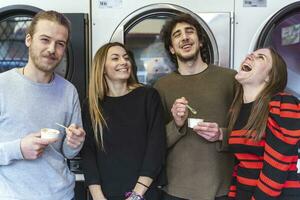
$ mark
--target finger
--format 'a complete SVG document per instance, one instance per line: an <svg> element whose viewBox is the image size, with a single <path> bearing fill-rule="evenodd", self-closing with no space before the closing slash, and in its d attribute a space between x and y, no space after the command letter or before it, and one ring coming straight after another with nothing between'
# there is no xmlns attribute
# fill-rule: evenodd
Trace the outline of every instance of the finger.
<svg viewBox="0 0 300 200"><path fill-rule="evenodd" d="M81 145L81 143L76 141L70 140L68 140L67 143L67 145L72 146L70 147L76 148Z"/></svg>
<svg viewBox="0 0 300 200"><path fill-rule="evenodd" d="M206 132L202 132L197 134L209 141L215 141L217 138L216 134L210 134Z"/></svg>
<svg viewBox="0 0 300 200"><path fill-rule="evenodd" d="M76 128L75 130L75 128L71 130L73 133L74 134L77 136L84 136L85 134L84 130L81 128Z"/></svg>
<svg viewBox="0 0 300 200"><path fill-rule="evenodd" d="M78 142L82 143L84 141L84 137L82 136L73 135L73 136L67 138L67 140L71 141Z"/></svg>
<svg viewBox="0 0 300 200"><path fill-rule="evenodd" d="M41 133L39 132L35 132L30 134L27 136L40 137L41 135Z"/></svg>
<svg viewBox="0 0 300 200"><path fill-rule="evenodd" d="M185 112L187 110L186 107L187 106L178 106L176 109L177 112Z"/></svg>
<svg viewBox="0 0 300 200"><path fill-rule="evenodd" d="M174 103L174 105L184 105L188 104L188 101L184 99L179 98L181 99L176 99Z"/></svg>
<svg viewBox="0 0 300 200"><path fill-rule="evenodd" d="M72 123L68 128L72 129L75 128L75 129L78 128L76 124Z"/></svg>

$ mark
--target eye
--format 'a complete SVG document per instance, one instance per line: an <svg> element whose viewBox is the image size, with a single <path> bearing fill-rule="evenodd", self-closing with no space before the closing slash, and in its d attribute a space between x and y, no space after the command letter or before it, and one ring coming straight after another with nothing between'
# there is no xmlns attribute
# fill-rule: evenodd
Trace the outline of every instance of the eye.
<svg viewBox="0 0 300 200"><path fill-rule="evenodd" d="M41 38L41 40L44 44L45 43L49 42L49 39L47 38Z"/></svg>
<svg viewBox="0 0 300 200"><path fill-rule="evenodd" d="M194 30L193 29L189 29L186 31L189 35L190 34L194 33Z"/></svg>
<svg viewBox="0 0 300 200"><path fill-rule="evenodd" d="M258 58L264 60L264 56L260 55L258 55Z"/></svg>
<svg viewBox="0 0 300 200"><path fill-rule="evenodd" d="M111 60L116 61L118 60L118 57L112 57Z"/></svg>
<svg viewBox="0 0 300 200"><path fill-rule="evenodd" d="M127 62L129 59L129 55L128 57L127 55L123 57Z"/></svg>
<svg viewBox="0 0 300 200"><path fill-rule="evenodd" d="M173 34L173 38L178 38L180 36L180 32L176 32Z"/></svg>
<svg viewBox="0 0 300 200"><path fill-rule="evenodd" d="M59 42L58 45L63 48L67 45L63 42Z"/></svg>

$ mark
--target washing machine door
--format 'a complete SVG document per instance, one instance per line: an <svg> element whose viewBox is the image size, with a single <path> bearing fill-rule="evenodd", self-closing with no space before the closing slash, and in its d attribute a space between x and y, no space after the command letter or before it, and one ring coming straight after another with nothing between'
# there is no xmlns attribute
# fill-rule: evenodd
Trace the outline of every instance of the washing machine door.
<svg viewBox="0 0 300 200"><path fill-rule="evenodd" d="M230 66L230 29L230 13L194 13L187 9L176 5L168 4L154 4L142 8L132 13L123 20L115 30L110 40L124 43L127 48L133 53L137 67L136 72L139 82L151 85L159 78L175 70L176 69L175 64L171 62L160 38L160 33L165 22L182 13L188 13L198 20L208 41L207 42L207 53L203 56L206 58L206 62L228 67Z"/></svg>
<svg viewBox="0 0 300 200"><path fill-rule="evenodd" d="M16 67L24 67L28 61L28 49L25 44L25 39L26 31L31 22L34 15L42 9L40 9L35 7L23 5L14 5L0 8L0 73ZM67 79L74 84L77 89L81 103L85 97L86 99L86 89L88 68L88 64L86 32L87 26L86 24L87 16L81 13L65 13L66 16L72 24L72 35L64 56L60 64L55 70L56 73ZM76 52L72 50L76 48Z"/></svg>
<svg viewBox="0 0 300 200"><path fill-rule="evenodd" d="M300 50L300 2L296 2L287 6L283 8L271 17L267 24L263 28L256 45L256 48L268 47L272 47L278 51L282 56L286 62L288 69L288 76L287 91L290 92L299 98L300 98L300 58L299 54Z"/></svg>
<svg viewBox="0 0 300 200"><path fill-rule="evenodd" d="M35 7L15 5L16 6L10 6L0 9L0 73L16 67L24 67L28 61L28 49L25 44L25 39L26 31L31 22L32 17L38 12L42 10ZM60 65L56 68L56 72L65 78L67 73L68 59L68 53L66 53Z"/></svg>

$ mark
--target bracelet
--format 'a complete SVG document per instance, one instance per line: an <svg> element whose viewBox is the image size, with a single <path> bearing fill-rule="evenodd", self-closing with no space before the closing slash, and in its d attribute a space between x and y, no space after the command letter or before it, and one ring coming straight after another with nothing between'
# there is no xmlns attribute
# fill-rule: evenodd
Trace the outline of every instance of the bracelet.
<svg viewBox="0 0 300 200"><path fill-rule="evenodd" d="M137 183L147 188L148 188L150 187L145 184L141 182L137 181Z"/></svg>
<svg viewBox="0 0 300 200"><path fill-rule="evenodd" d="M126 192L125 194L125 198L129 198L129 197L133 200L144 200L146 199L142 196L133 191L129 192Z"/></svg>

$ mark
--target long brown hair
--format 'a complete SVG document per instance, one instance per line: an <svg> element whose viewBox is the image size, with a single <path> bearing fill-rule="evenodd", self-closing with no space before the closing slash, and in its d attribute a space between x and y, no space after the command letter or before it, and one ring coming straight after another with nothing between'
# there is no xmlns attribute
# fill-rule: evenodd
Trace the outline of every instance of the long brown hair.
<svg viewBox="0 0 300 200"><path fill-rule="evenodd" d="M282 57L272 48L265 48L270 50L272 61L272 67L269 73L269 80L266 84L265 88L261 91L257 98L253 103L253 104L249 118L246 124L243 129L247 130L246 136L249 138L251 137L256 141L260 141L264 134L267 124L267 120L269 113L269 103L271 99L276 93L284 91L287 83L287 69L286 64ZM229 113L230 117L229 118L229 124L228 128L229 132L231 132L238 117L243 101L243 87L239 84Z"/></svg>
<svg viewBox="0 0 300 200"><path fill-rule="evenodd" d="M108 51L111 47L118 46L123 47L128 54L128 51L123 44L116 42L108 43L99 48L95 55L93 59L92 66L90 73L89 92L88 96L90 117L91 117L92 125L94 132L94 136L98 145L104 150L103 135L103 129L107 124L103 115L103 112L100 104L108 93L109 90L108 85L104 76L104 72L107 56ZM127 79L127 84L130 89L133 89L140 86L136 79L134 74L134 70L132 68L131 74L128 80ZM133 68L135 67L132 58L129 53L129 59Z"/></svg>

